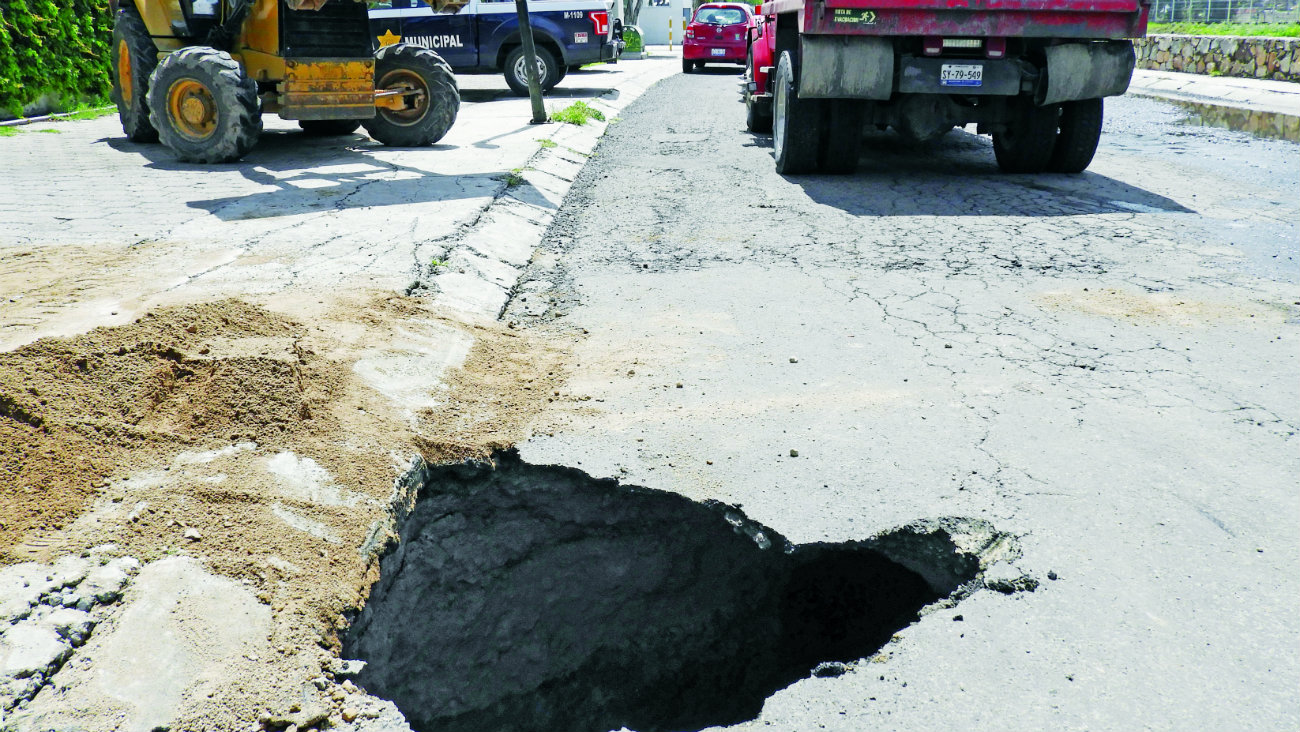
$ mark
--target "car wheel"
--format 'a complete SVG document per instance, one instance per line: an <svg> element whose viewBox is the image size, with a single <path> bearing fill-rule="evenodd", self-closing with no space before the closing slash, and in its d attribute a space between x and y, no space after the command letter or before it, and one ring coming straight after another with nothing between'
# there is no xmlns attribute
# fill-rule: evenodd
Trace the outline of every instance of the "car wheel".
<svg viewBox="0 0 1300 732"><path fill-rule="evenodd" d="M687 74L691 73L694 67L694 62L690 60L683 59L682 64L682 73Z"/></svg>
<svg viewBox="0 0 1300 732"><path fill-rule="evenodd" d="M794 174L813 172L817 167L819 146L824 118L822 100L800 99L796 96L797 71L791 51L784 51L779 60L774 81L773 98L773 145L777 173Z"/></svg>
<svg viewBox="0 0 1300 732"><path fill-rule="evenodd" d="M523 46L518 46L507 55L505 62L504 75L508 86L519 96L529 96ZM537 46L535 50L536 54L539 79L539 84L543 93L550 91L559 80L559 66L553 55L543 47Z"/></svg>

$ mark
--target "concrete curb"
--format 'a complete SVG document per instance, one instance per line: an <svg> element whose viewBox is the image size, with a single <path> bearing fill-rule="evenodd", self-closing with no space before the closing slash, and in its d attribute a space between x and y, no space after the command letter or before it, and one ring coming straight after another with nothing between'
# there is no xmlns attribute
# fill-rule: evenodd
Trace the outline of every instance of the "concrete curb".
<svg viewBox="0 0 1300 732"><path fill-rule="evenodd" d="M448 236L422 244L415 252L420 269L414 289L430 288L435 303L480 318L495 320L504 312L524 270L568 192L609 125L617 122L616 114L639 97L654 84L677 70L666 64L632 80L630 84L593 100L590 105L604 113L605 121L591 120L584 126L556 123L538 126L539 140L548 140L555 145L540 147L517 173L511 175L502 191L485 207L477 219ZM551 102L547 109L558 109L561 105Z"/></svg>

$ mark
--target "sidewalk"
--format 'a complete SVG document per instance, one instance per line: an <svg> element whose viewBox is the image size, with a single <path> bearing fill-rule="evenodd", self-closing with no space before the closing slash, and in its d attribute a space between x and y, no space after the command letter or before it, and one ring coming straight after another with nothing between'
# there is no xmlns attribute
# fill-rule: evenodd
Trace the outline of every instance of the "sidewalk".
<svg viewBox="0 0 1300 732"><path fill-rule="evenodd" d="M1280 81L1231 77L1216 77L1199 74L1137 69L1134 73L1128 94L1160 98L1296 117L1300 117L1300 84Z"/></svg>

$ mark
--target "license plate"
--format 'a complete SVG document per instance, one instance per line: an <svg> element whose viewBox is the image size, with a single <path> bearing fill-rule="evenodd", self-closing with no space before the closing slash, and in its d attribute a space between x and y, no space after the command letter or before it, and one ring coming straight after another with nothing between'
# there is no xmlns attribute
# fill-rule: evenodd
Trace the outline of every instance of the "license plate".
<svg viewBox="0 0 1300 732"><path fill-rule="evenodd" d="M720 48L711 49L711 56L724 56L726 52L726 49Z"/></svg>
<svg viewBox="0 0 1300 732"><path fill-rule="evenodd" d="M982 85L982 76L983 66L976 64L971 65L961 64L941 64L940 81L941 86L977 87Z"/></svg>

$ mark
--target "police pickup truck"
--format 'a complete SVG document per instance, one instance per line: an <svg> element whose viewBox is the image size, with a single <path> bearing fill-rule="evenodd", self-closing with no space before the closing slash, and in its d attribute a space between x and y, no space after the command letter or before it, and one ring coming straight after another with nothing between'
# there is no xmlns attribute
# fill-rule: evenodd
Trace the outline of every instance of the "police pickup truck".
<svg viewBox="0 0 1300 732"><path fill-rule="evenodd" d="M515 3L511 0L473 0L438 13L422 0L385 0L369 3L371 32L380 47L403 41L436 50L458 73L503 71L507 83L516 94L527 96L526 66L523 57ZM589 63L616 60L622 48L621 29L611 25L609 7L604 0L529 0L529 13L534 35L540 81L544 92L554 87L570 69Z"/></svg>

